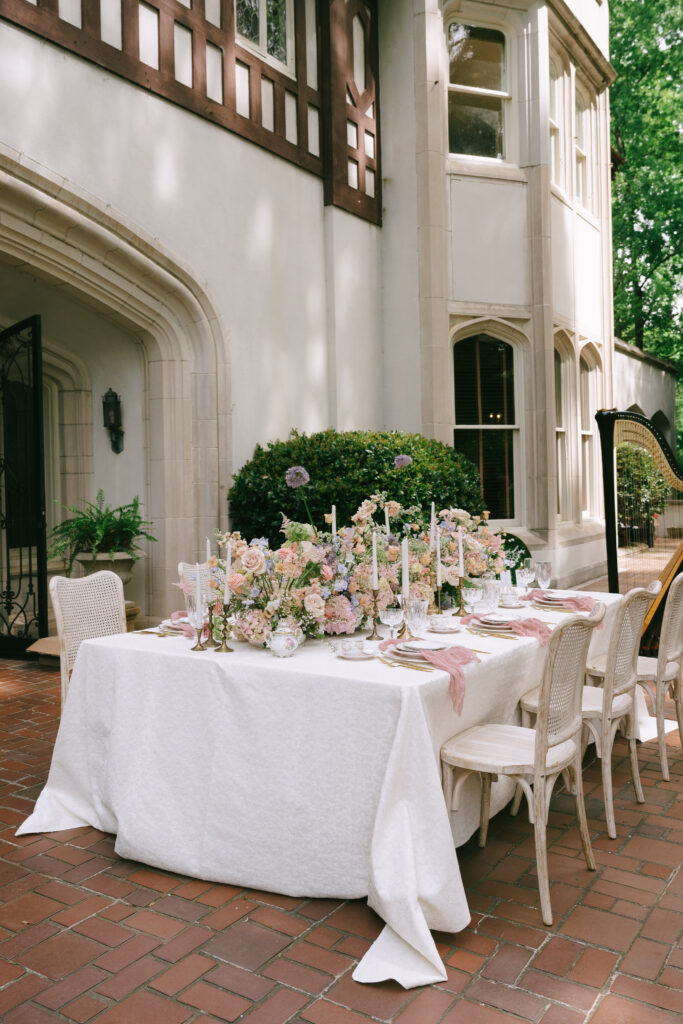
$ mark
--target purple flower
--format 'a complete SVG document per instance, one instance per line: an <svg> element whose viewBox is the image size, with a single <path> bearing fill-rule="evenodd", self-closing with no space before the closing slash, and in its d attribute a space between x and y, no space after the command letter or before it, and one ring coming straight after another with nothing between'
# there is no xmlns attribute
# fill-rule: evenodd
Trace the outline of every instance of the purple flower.
<svg viewBox="0 0 683 1024"><path fill-rule="evenodd" d="M408 467L412 462L412 457L406 454L400 454L395 457L394 464L396 469L403 469Z"/></svg>
<svg viewBox="0 0 683 1024"><path fill-rule="evenodd" d="M297 488L308 483L311 478L303 466L292 466L286 471L285 478L287 485L293 488Z"/></svg>

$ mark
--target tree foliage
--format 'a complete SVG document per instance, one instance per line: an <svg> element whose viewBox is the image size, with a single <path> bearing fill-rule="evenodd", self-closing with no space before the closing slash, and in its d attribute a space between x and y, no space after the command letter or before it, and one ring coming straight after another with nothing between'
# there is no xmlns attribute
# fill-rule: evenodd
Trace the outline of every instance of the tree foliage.
<svg viewBox="0 0 683 1024"><path fill-rule="evenodd" d="M683 3L679 0L613 0L610 6L611 26L611 58L618 76L611 90L612 143L620 159L613 187L613 225L616 334L624 340L681 359L681 308L677 301L683 276L683 197L681 153L683 149Z"/></svg>
<svg viewBox="0 0 683 1024"><path fill-rule="evenodd" d="M683 370L683 189L683 0L612 0L610 5L611 59L619 77L611 88L612 144L619 157L613 188L614 307L616 336L675 362ZM683 396L679 385L679 406ZM679 452L683 439L679 431Z"/></svg>

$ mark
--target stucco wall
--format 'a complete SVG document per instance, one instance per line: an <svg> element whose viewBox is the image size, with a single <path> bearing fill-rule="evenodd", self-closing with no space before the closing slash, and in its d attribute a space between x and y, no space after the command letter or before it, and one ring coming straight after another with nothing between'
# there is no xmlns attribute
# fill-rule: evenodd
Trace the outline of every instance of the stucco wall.
<svg viewBox="0 0 683 1024"><path fill-rule="evenodd" d="M676 406L675 402L676 376L674 369L661 361L642 353L636 347L617 342L615 346L614 375L614 395L616 408L624 412L635 406L647 417L651 420L657 413L664 414L670 427L664 434L675 453L676 450Z"/></svg>
<svg viewBox="0 0 683 1024"><path fill-rule="evenodd" d="M292 427L311 430L333 424L335 412L330 403L337 369L326 344L329 310L353 307L353 316L341 326L369 361L361 400L366 423L382 422L381 388L375 366L378 347L379 288L351 289L354 280L376 280L378 230L346 214L338 213L335 229L355 252L351 276L327 256L322 181L185 111L5 23L0 23L0 139L111 209L113 217L138 226L187 267L212 300L220 318L232 373L233 461L236 467L251 456L255 443L286 435ZM354 419L345 408L344 420Z"/></svg>

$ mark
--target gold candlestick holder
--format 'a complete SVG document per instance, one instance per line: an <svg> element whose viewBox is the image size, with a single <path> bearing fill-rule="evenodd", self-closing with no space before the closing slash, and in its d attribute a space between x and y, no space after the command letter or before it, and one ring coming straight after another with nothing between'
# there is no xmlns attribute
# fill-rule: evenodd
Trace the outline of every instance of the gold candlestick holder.
<svg viewBox="0 0 683 1024"><path fill-rule="evenodd" d="M381 640L382 638L377 629L378 615L378 599L379 589L373 589L373 614L372 621L373 627L371 632L367 639L373 641Z"/></svg>
<svg viewBox="0 0 683 1024"><path fill-rule="evenodd" d="M208 649L216 649L221 645L214 639L214 617L213 604L208 604L208 636L204 646Z"/></svg>
<svg viewBox="0 0 683 1024"><path fill-rule="evenodd" d="M221 617L222 625L222 637L220 645L216 649L216 653L233 653L234 649L229 646L227 642L230 632L230 625L228 620L229 614L229 602L223 604L223 612Z"/></svg>
<svg viewBox="0 0 683 1024"><path fill-rule="evenodd" d="M458 595L459 607L457 612L455 613L457 617L464 617L467 613L465 609L463 595L464 581L464 577L459 577L458 584Z"/></svg>
<svg viewBox="0 0 683 1024"><path fill-rule="evenodd" d="M438 586L436 589L436 604L437 612L440 616L441 612L441 603L442 587Z"/></svg>
<svg viewBox="0 0 683 1024"><path fill-rule="evenodd" d="M203 629L203 623L199 628L195 627L196 637L196 645L189 649L192 651L204 651L207 649L202 639Z"/></svg>

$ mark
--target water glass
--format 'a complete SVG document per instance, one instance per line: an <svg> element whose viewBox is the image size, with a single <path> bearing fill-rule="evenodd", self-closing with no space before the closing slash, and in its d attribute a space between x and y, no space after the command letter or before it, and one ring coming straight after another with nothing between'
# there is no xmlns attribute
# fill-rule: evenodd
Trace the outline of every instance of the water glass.
<svg viewBox="0 0 683 1024"><path fill-rule="evenodd" d="M193 629L197 630L203 628L206 606L204 598L200 596L199 604L196 598L196 591L193 589L185 592L185 602L186 612L189 623Z"/></svg>
<svg viewBox="0 0 683 1024"><path fill-rule="evenodd" d="M383 609L379 612L380 621L390 629L390 636L393 640L396 636L397 631L403 620L403 611L401 607L394 606Z"/></svg>
<svg viewBox="0 0 683 1024"><path fill-rule="evenodd" d="M550 587L552 576L552 564L548 561L536 562L536 579L539 587L544 590Z"/></svg>
<svg viewBox="0 0 683 1024"><path fill-rule="evenodd" d="M498 580L492 579L486 579L482 581L482 600L480 606L480 610L484 612L493 612L498 608L500 597L500 584Z"/></svg>
<svg viewBox="0 0 683 1024"><path fill-rule="evenodd" d="M416 636L427 626L428 602L429 601L415 598L411 598L404 602L404 615L406 623L412 635Z"/></svg>
<svg viewBox="0 0 683 1024"><path fill-rule="evenodd" d="M463 587L462 594L466 613L471 614L478 610L479 605L483 597L483 588L481 583L477 582L470 582L470 584Z"/></svg>

